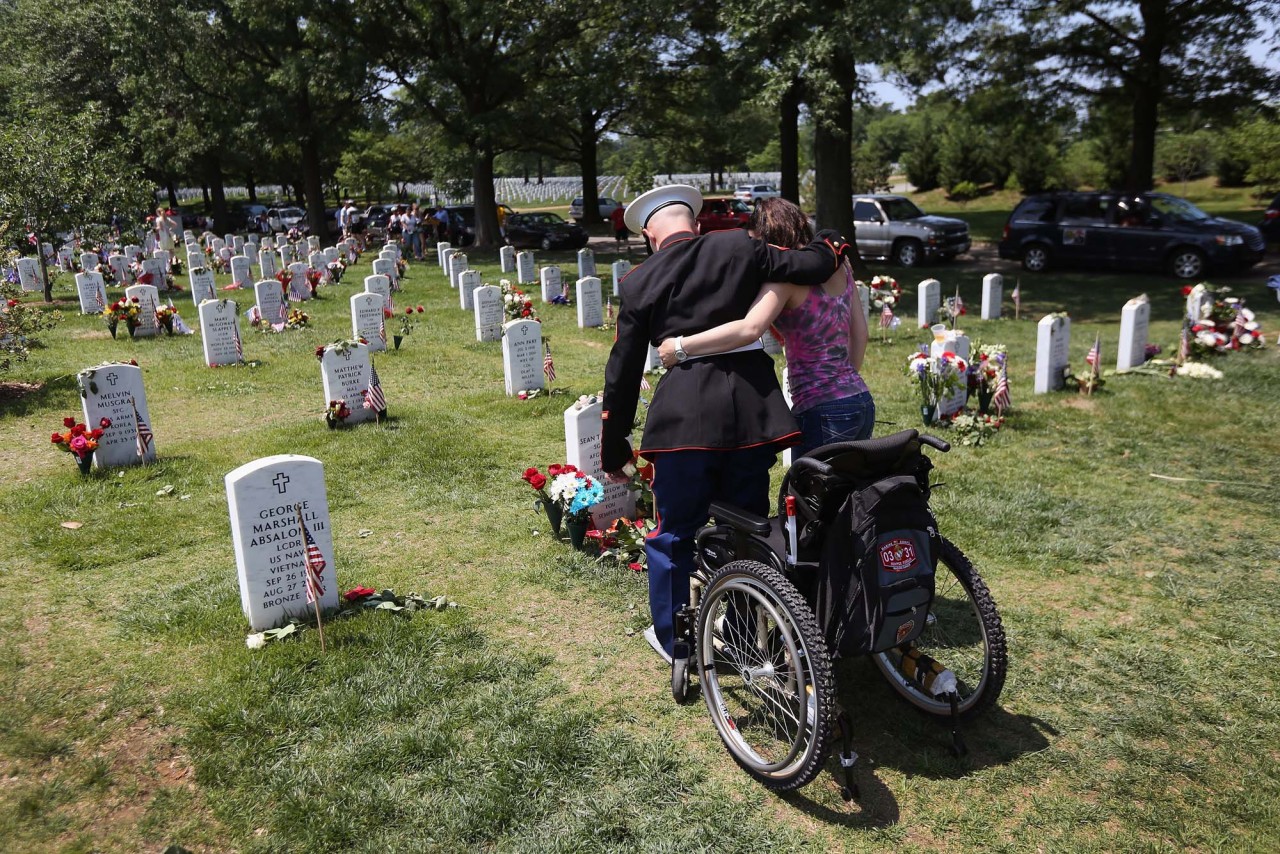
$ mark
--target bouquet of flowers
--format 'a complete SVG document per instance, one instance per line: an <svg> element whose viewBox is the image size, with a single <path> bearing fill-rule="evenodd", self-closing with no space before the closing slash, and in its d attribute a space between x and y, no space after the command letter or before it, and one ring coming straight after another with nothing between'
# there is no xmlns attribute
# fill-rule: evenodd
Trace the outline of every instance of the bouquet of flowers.
<svg viewBox="0 0 1280 854"><path fill-rule="evenodd" d="M947 351L936 357L930 355L926 346L922 345L920 349L908 358L907 375L910 381L917 386L921 396L922 407L927 408L937 407L938 403L965 385L968 369L967 363L953 352Z"/></svg>
<svg viewBox="0 0 1280 854"><path fill-rule="evenodd" d="M1001 375L1007 368L1007 346L1000 344L989 345L975 342L974 352L976 356L970 364L968 374L968 390L970 394L977 394L982 405L981 411L985 415L986 407L995 391Z"/></svg>
<svg viewBox="0 0 1280 854"><path fill-rule="evenodd" d="M347 263L340 258L332 262L327 265L328 274L331 282L335 283L340 283L343 276L347 268Z"/></svg>
<svg viewBox="0 0 1280 854"><path fill-rule="evenodd" d="M323 278L321 271L312 269L308 269L306 273L306 281L313 298L317 298L317 291L322 282Z"/></svg>
<svg viewBox="0 0 1280 854"><path fill-rule="evenodd" d="M536 492L535 507L541 508L546 514L555 535L560 533L564 510L560 502L553 500L546 489L548 484L564 474L579 473L575 466L569 465L551 464L544 475L537 467L528 467L520 477Z"/></svg>
<svg viewBox="0 0 1280 854"><path fill-rule="evenodd" d="M103 312L102 316L106 322L113 338L116 334L116 329L119 322L124 321L131 335L138 326L140 313L140 305L137 297L129 298L122 297L108 306Z"/></svg>
<svg viewBox="0 0 1280 854"><path fill-rule="evenodd" d="M290 309L287 316L285 327L289 329L299 329L306 328L309 323L309 315L299 309Z"/></svg>
<svg viewBox="0 0 1280 854"><path fill-rule="evenodd" d="M1253 311L1245 307L1244 300L1229 296L1230 288L1201 283L1193 287L1183 287L1182 292L1187 299L1187 311L1190 339L1190 358L1198 358L1244 348L1259 349L1265 346L1265 337Z"/></svg>
<svg viewBox="0 0 1280 854"><path fill-rule="evenodd" d="M351 410L344 400L330 400L325 413L325 420L330 429L334 429L351 415Z"/></svg>
<svg viewBox="0 0 1280 854"><path fill-rule="evenodd" d="M99 428L88 429L85 424L77 422L74 417L63 418L64 431L51 433L52 444L74 455L83 474L88 474L92 461L92 457L105 430L111 426L110 418L101 418Z"/></svg>
<svg viewBox="0 0 1280 854"><path fill-rule="evenodd" d="M571 522L584 523L588 521L590 508L603 501L603 485L597 480L570 466L565 466L554 476L546 490L549 498L558 505L566 518Z"/></svg>
<svg viewBox="0 0 1280 854"><path fill-rule="evenodd" d="M656 524L650 520L618 518L606 531L601 532L601 559L612 558L626 564L631 570L639 572L647 568L646 540L651 532L656 529Z"/></svg>
<svg viewBox="0 0 1280 854"><path fill-rule="evenodd" d="M533 303L524 290L517 287L504 278L500 283L504 307L504 313L507 321L526 319L539 320L533 310Z"/></svg>
<svg viewBox="0 0 1280 854"><path fill-rule="evenodd" d="M164 329L171 337L174 333L174 319L179 313L176 307L172 305L162 305L157 308L155 312L157 324Z"/></svg>

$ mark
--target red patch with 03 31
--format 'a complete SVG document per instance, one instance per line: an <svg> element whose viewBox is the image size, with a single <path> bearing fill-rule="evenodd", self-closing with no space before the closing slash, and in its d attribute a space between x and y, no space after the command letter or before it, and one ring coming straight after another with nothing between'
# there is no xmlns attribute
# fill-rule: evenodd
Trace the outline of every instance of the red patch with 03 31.
<svg viewBox="0 0 1280 854"><path fill-rule="evenodd" d="M895 538L880 545L880 563L887 572L903 572L912 568L917 562L917 554L915 544L911 540L903 538Z"/></svg>
<svg viewBox="0 0 1280 854"><path fill-rule="evenodd" d="M909 636L914 628L914 620L910 620L902 624L897 630L895 643L900 644Z"/></svg>

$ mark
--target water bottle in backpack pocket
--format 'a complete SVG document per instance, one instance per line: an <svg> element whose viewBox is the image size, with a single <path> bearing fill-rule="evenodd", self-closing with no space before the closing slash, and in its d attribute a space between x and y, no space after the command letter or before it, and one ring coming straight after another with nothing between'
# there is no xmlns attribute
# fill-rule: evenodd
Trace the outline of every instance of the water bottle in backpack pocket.
<svg viewBox="0 0 1280 854"><path fill-rule="evenodd" d="M815 611L826 630L829 649L845 656L884 651L913 641L922 632L933 596L939 539L936 526L915 476L885 478L849 494L832 523L822 551Z"/></svg>

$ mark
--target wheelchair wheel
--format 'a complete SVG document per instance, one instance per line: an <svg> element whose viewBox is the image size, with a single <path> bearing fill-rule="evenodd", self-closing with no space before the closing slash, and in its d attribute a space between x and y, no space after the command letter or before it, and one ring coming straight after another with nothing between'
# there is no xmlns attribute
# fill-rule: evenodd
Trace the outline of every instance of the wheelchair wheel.
<svg viewBox="0 0 1280 854"><path fill-rule="evenodd" d="M1005 637L1000 617L987 587L965 555L949 540L942 538L933 602L923 632L912 645L872 655L872 659L893 688L910 703L926 713L946 717L951 716L951 707L947 697L936 697L905 675L902 669L904 653L914 649L933 659L956 675L958 694L957 713L963 718L974 716L989 707L997 700L1005 681L1007 658Z"/></svg>
<svg viewBox="0 0 1280 854"><path fill-rule="evenodd" d="M821 771L832 736L835 696L831 666L823 635L811 610L794 586L780 572L757 561L732 561L711 575L698 610L696 659L706 706L721 738L734 760L749 774L772 790L790 790L807 784Z"/></svg>

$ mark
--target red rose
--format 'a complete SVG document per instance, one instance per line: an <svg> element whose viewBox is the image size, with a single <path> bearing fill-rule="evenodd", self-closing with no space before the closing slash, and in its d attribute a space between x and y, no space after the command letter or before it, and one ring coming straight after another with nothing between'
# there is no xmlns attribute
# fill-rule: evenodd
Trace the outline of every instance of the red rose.
<svg viewBox="0 0 1280 854"><path fill-rule="evenodd" d="M85 426L81 424L77 424L71 428L70 432L73 437L83 435L86 431Z"/></svg>
<svg viewBox="0 0 1280 854"><path fill-rule="evenodd" d="M405 311L406 315L410 315L413 313L413 309L410 307L406 307Z"/></svg>
<svg viewBox="0 0 1280 854"><path fill-rule="evenodd" d="M61 444L63 440L62 434L57 433L53 433L51 436L51 444Z"/></svg>
<svg viewBox="0 0 1280 854"><path fill-rule="evenodd" d="M130 298L130 301L134 303L139 303L139 298L135 296Z"/></svg>
<svg viewBox="0 0 1280 854"><path fill-rule="evenodd" d="M130 365L134 366L138 366L138 361L137 363L136 359L131 359L129 363Z"/></svg>
<svg viewBox="0 0 1280 854"><path fill-rule="evenodd" d="M539 474L538 469L534 467L530 467L522 474L522 478L526 481L530 481L535 476Z"/></svg>
<svg viewBox="0 0 1280 854"><path fill-rule="evenodd" d="M424 309L422 305L418 305L415 310L419 313L423 313Z"/></svg>
<svg viewBox="0 0 1280 854"><path fill-rule="evenodd" d="M550 464L547 470L548 476L554 478L563 472L563 467L558 464Z"/></svg>
<svg viewBox="0 0 1280 854"><path fill-rule="evenodd" d="M73 427L76 423L75 419L71 417L65 417L63 420L63 425L68 428Z"/></svg>
<svg viewBox="0 0 1280 854"><path fill-rule="evenodd" d="M110 427L112 423L109 418L104 417L100 421L100 427L105 430Z"/></svg>
<svg viewBox="0 0 1280 854"><path fill-rule="evenodd" d="M377 593L373 588L358 586L342 594L343 598L349 602L353 602L365 599Z"/></svg>
<svg viewBox="0 0 1280 854"><path fill-rule="evenodd" d="M528 481L532 488L536 490L541 490L546 485L547 477L539 473L528 479Z"/></svg>
<svg viewBox="0 0 1280 854"><path fill-rule="evenodd" d="M527 308L522 310L521 317L529 317L531 314L531 310Z"/></svg>
<svg viewBox="0 0 1280 854"><path fill-rule="evenodd" d="M637 562L630 562L628 565L629 569L636 572L640 572L644 571L644 566Z"/></svg>
<svg viewBox="0 0 1280 854"><path fill-rule="evenodd" d="M1184 286L1181 290L1182 296L1189 296L1192 290L1193 290L1192 286Z"/></svg>
<svg viewBox="0 0 1280 854"><path fill-rule="evenodd" d="M18 305L18 300L14 299L7 300L7 307L11 308Z"/></svg>
<svg viewBox="0 0 1280 854"><path fill-rule="evenodd" d="M100 439L104 431L101 429L94 429L87 434L94 440Z"/></svg>

